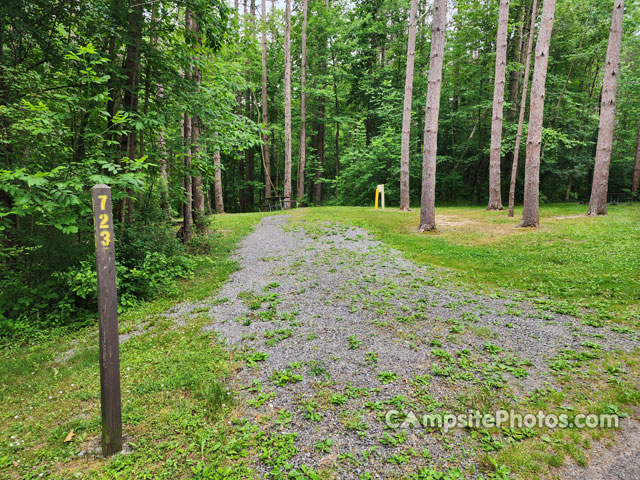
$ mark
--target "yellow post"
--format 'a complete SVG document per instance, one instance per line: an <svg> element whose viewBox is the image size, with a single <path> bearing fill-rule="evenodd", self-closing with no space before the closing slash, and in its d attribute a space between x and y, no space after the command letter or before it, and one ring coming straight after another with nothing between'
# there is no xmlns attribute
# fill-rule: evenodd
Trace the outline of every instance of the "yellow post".
<svg viewBox="0 0 640 480"><path fill-rule="evenodd" d="M379 191L376 187L375 194L375 208L377 211L378 207Z"/></svg>

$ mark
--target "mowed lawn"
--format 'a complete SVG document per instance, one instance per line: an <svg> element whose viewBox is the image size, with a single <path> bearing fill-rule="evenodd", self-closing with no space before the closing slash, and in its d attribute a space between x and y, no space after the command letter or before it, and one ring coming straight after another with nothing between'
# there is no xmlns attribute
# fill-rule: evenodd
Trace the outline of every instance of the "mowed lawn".
<svg viewBox="0 0 640 480"><path fill-rule="evenodd" d="M489 212L480 207L437 207L437 232L418 234L419 207L403 213L394 208L381 210L365 207L323 207L297 210L293 213L309 220L328 220L352 224L367 229L377 238L399 250L416 263L453 269L452 275L444 274L446 279L484 291L501 289L531 292L562 300L571 305L594 308L602 314L610 313L621 318L637 317L640 303L640 204L614 205L609 207L609 215L595 218L585 216L587 206L574 204L541 205L541 227L537 229L518 228L522 209L517 209L513 218L508 217L506 211Z"/></svg>

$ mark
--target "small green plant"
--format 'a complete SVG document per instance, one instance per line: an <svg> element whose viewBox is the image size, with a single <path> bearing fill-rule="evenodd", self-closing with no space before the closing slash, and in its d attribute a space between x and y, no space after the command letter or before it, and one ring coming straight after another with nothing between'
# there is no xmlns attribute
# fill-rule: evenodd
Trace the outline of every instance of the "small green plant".
<svg viewBox="0 0 640 480"><path fill-rule="evenodd" d="M292 383L296 383L302 381L303 377L299 374L295 374L290 368L280 371L276 369L270 377L270 380L276 385L284 387L288 384Z"/></svg>
<svg viewBox="0 0 640 480"><path fill-rule="evenodd" d="M275 392L261 392L253 399L249 399L247 403L251 406L257 408L261 407L265 402L271 399L275 398Z"/></svg>
<svg viewBox="0 0 640 480"><path fill-rule="evenodd" d="M323 453L329 453L331 447L334 443L333 439L328 438L319 442L315 445L315 449L320 452Z"/></svg>
<svg viewBox="0 0 640 480"><path fill-rule="evenodd" d="M348 399L345 395L341 394L332 394L329 401L331 404L340 405L344 405L348 400Z"/></svg>
<svg viewBox="0 0 640 480"><path fill-rule="evenodd" d="M351 349L356 349L360 347L362 343L363 342L354 335L347 338L348 344L348 348Z"/></svg>
<svg viewBox="0 0 640 480"><path fill-rule="evenodd" d="M388 384L393 382L398 379L397 378L397 374L394 372L388 371L384 371L382 372L378 372L377 376L379 381L384 384Z"/></svg>
<svg viewBox="0 0 640 480"><path fill-rule="evenodd" d="M269 354L265 352L254 352L249 354L245 354L243 357L248 367L255 367L257 364L257 362L261 362L266 360L269 358Z"/></svg>
<svg viewBox="0 0 640 480"><path fill-rule="evenodd" d="M493 344L487 341L484 345L484 350L490 353L495 354L502 352L503 350L502 348Z"/></svg>
<svg viewBox="0 0 640 480"><path fill-rule="evenodd" d="M394 447L403 444L406 440L406 431L402 430L401 432L395 435L389 435L388 433L384 433L382 438L378 439L381 444Z"/></svg>
<svg viewBox="0 0 640 480"><path fill-rule="evenodd" d="M325 365L324 365L322 361L318 360L310 361L308 365L309 367L309 373L316 377L324 377L329 378L330 376Z"/></svg>
<svg viewBox="0 0 640 480"><path fill-rule="evenodd" d="M378 362L378 353L376 352L370 352L370 351L365 353L365 363L370 366L375 366Z"/></svg>
<svg viewBox="0 0 640 480"><path fill-rule="evenodd" d="M316 411L317 405L315 401L311 401L304 405L304 409L306 410L304 414L304 418L311 421L316 421L314 422L320 421L323 415L322 412Z"/></svg>

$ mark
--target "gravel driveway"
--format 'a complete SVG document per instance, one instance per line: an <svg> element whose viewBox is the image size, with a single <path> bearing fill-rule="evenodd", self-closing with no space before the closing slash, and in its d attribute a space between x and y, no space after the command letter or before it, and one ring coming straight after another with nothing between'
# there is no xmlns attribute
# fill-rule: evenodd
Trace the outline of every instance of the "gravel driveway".
<svg viewBox="0 0 640 480"><path fill-rule="evenodd" d="M383 478L428 478L431 471L455 473L458 468L465 478L475 478L484 470L479 459L486 455L495 456L505 443L522 440L522 434L456 428L446 432L436 428L416 428L407 423L395 429L385 424L385 415L391 410L419 415L426 413L466 412L470 409L489 412L499 408L517 408L530 399L562 388L557 373L578 371L608 351L637 349L638 339L634 333L617 333L583 324L576 319L545 310L545 303L519 297L490 298L439 286L433 269L417 266L357 228L319 222L295 221L284 216L267 216L243 242L235 255L241 267L223 287L217 298L197 305L181 306L177 315L210 306L211 325L246 361L233 382L248 405L240 414L244 428L252 428L266 449L256 452L251 461L258 475L308 467L338 479ZM640 468L633 465L633 456L626 455L625 469L615 464L582 478L640 478ZM634 433L624 450L639 449L636 420L624 420ZM574 478L586 469L567 465L557 472L561 477Z"/></svg>

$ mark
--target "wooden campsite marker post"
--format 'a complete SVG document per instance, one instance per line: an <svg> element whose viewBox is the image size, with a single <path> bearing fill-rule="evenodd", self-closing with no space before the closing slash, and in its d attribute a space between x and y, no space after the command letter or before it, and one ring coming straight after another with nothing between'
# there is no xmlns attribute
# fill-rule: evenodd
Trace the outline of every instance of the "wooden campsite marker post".
<svg viewBox="0 0 640 480"><path fill-rule="evenodd" d="M92 197L96 246L96 257L99 321L100 367L102 427L102 453L106 457L122 451L121 395L117 303L115 256L111 192L110 187L99 183L92 188Z"/></svg>

